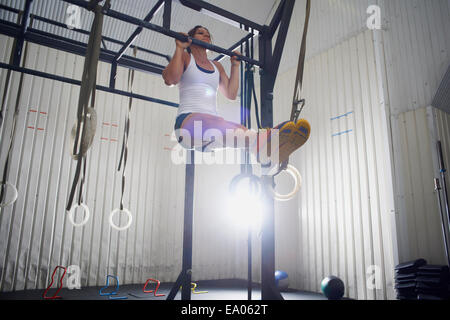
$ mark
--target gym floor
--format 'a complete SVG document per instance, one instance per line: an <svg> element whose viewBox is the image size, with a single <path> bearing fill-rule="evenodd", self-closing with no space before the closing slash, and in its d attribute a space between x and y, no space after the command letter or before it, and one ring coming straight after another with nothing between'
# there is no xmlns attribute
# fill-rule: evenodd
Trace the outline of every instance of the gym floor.
<svg viewBox="0 0 450 320"><path fill-rule="evenodd" d="M208 291L205 293L191 294L191 300L227 300L242 301L247 300L247 282L244 280L211 280L194 282L197 284L195 291ZM145 293L142 291L144 284L125 285L119 287L118 294L113 297L127 297L127 300L166 300L167 296L172 288L173 283L162 283L159 288L157 293L165 295L160 297L155 297L153 293ZM100 296L99 292L102 287L87 287L77 290L64 288L57 294L64 300L109 300L109 296ZM43 300L42 296L45 290L40 289L38 290L28 290L5 293L0 293L0 300ZM281 293L285 300L328 300L320 294L289 289ZM259 284L254 284L252 291L252 300L261 300L261 293ZM55 285L48 291L47 296L53 296L56 291ZM109 288L104 290L104 292L111 292L115 289L114 284ZM150 283L145 290L151 290L156 287ZM181 289L175 298L175 300L181 300Z"/></svg>

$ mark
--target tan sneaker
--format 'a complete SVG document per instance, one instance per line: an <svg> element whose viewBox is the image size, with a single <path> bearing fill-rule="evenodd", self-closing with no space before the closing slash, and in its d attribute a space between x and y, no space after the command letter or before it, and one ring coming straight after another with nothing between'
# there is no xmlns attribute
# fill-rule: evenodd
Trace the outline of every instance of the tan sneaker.
<svg viewBox="0 0 450 320"><path fill-rule="evenodd" d="M310 137L311 127L308 121L304 119L299 119L295 125L295 129L291 133L287 139L287 143L283 145L280 145L279 158L280 163L287 161L292 153L294 152L304 145Z"/></svg>
<svg viewBox="0 0 450 320"><path fill-rule="evenodd" d="M280 124L272 129L264 129L259 131L258 138L258 145L256 148L258 157L258 161L261 163L260 155L267 157L261 161L268 160L271 164L275 158L274 155L278 152L282 152L284 158L284 154L288 148L289 150L292 143L292 136L297 130L296 124L291 121L287 121ZM270 143L273 138L278 139L278 146L274 146ZM281 153L277 156L281 159ZM274 151L270 148L274 147ZM276 161L277 163L280 161Z"/></svg>

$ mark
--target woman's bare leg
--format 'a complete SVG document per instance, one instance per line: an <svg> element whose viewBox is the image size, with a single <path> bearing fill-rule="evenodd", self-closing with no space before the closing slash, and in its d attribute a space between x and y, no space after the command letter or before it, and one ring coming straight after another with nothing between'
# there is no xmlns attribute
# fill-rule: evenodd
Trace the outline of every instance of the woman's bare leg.
<svg viewBox="0 0 450 320"><path fill-rule="evenodd" d="M214 140L212 144L208 145L207 150L229 148L246 149L262 163L278 163L280 156L287 157L292 151L287 152L291 147L288 142L291 132L295 130L295 124L292 122L286 122L286 126L282 125L286 129L279 133L278 128L275 130L262 130L259 134L257 131L249 129L242 125L227 121L220 117L201 113L193 113L184 120L181 126L190 136L191 145L195 147L202 147Z"/></svg>
<svg viewBox="0 0 450 320"><path fill-rule="evenodd" d="M191 140L196 146L200 146L209 141L214 140L216 148L246 148L245 142L247 139L247 148L255 143L257 136L257 132L239 124L228 121L220 117L206 114L194 113L187 117L183 122L181 128L188 131L191 136Z"/></svg>

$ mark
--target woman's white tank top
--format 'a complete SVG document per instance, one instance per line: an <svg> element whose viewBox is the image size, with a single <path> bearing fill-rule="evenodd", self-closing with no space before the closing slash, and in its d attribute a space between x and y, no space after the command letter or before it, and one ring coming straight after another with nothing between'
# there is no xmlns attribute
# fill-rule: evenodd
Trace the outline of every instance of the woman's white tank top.
<svg viewBox="0 0 450 320"><path fill-rule="evenodd" d="M193 55L191 55L189 64L183 74L179 83L179 102L178 115L188 113L204 113L213 115L217 115L217 91L220 79L220 74L216 66L211 62L214 68L214 71L208 71L197 66Z"/></svg>

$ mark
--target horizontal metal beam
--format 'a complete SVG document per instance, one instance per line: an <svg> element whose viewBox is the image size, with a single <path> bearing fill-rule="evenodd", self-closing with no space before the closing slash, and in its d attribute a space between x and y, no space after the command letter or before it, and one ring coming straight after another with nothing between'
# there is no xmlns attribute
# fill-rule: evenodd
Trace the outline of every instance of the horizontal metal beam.
<svg viewBox="0 0 450 320"><path fill-rule="evenodd" d="M185 42L188 40L188 37L183 35L179 33L159 26L148 22L143 21L134 17L127 15L121 13L110 9L104 10L104 14L110 17L129 23L144 27L145 28ZM223 54L231 57L237 55L231 51L222 48L196 39L192 39L192 44L208 49L208 50ZM89 10L89 2L81 0L61 0L75 5L76 5ZM240 59L249 63L253 65L257 65L263 68L264 66L258 61L248 58L244 56L240 56Z"/></svg>
<svg viewBox="0 0 450 320"><path fill-rule="evenodd" d="M87 44L45 32L37 29L29 28L25 35L25 40L30 42L71 53L79 55L85 56L87 51ZM165 67L161 65L153 63L140 59L128 56L123 56L121 60L117 63L121 66L137 70L161 75ZM20 25L9 22L8 21L0 20L0 33L16 38L20 36ZM111 63L114 61L115 52L101 48L100 55L100 61Z"/></svg>
<svg viewBox="0 0 450 320"><path fill-rule="evenodd" d="M143 22L140 20L133 17L124 15L116 11L108 10L106 15L120 20L138 25L142 25L146 28L151 30L165 35L176 39L182 41L187 42L188 37L181 34L177 32L163 28L154 24L147 22ZM231 57L237 55L229 50L195 39L191 38L192 44L208 49L208 50L223 54ZM240 56L241 60L245 61L253 65L263 66L260 62L243 56ZM79 1L77 0L63 0L66 1Z"/></svg>
<svg viewBox="0 0 450 320"><path fill-rule="evenodd" d="M20 64L23 51L23 47L25 39L25 34L27 31L29 24L30 13L31 11L31 7L33 0L26 0L24 9L23 14L21 18L20 32L18 38L17 36L17 41L14 47L13 57L13 61L12 63L17 66L21 65Z"/></svg>
<svg viewBox="0 0 450 320"><path fill-rule="evenodd" d="M29 18L46 23L60 27L79 33L90 36L90 32L86 30L74 28L73 29L69 29L66 24L35 15L31 14ZM144 48L138 46L130 45L131 50L132 49L137 48L138 51L146 52L147 53L165 58L169 63L170 61L170 56L154 51ZM103 36L102 35L102 40L123 46L125 45L125 42L114 39L109 37Z"/></svg>
<svg viewBox="0 0 450 320"><path fill-rule="evenodd" d="M4 20L0 20L0 33L8 36L16 38L19 36L20 32L20 27L18 24Z"/></svg>
<svg viewBox="0 0 450 320"><path fill-rule="evenodd" d="M10 7L0 4L0 9L12 12L18 14L22 11L21 10Z"/></svg>
<svg viewBox="0 0 450 320"><path fill-rule="evenodd" d="M143 27L138 27L124 44L120 50L118 52L115 57L115 61L116 61L120 60L124 53L132 44L137 38L139 34L143 31ZM150 21L157 12L162 8L164 4L164 0L159 0L157 4L153 7L144 19L144 21Z"/></svg>
<svg viewBox="0 0 450 320"><path fill-rule="evenodd" d="M16 66L0 62L0 68L3 69L10 70L48 79L54 80L75 85L81 86L81 81L56 75L43 72L31 69ZM145 96L120 90L107 87L99 85L97 84L96 89L102 91L142 100L159 104L166 105L172 107L178 108L178 104L168 101L160 99Z"/></svg>
<svg viewBox="0 0 450 320"><path fill-rule="evenodd" d="M73 28L72 29L68 28L66 24L33 14L30 14L30 19L46 23L79 33L86 35L90 35L89 31L81 29ZM165 54L137 46L131 45L129 47L132 49L137 48L137 50L143 52L151 54L157 56L165 58L170 63L171 57ZM106 36L102 36L102 40L123 46L127 43L114 39ZM16 14L20 14L21 10L10 7L0 4L0 10L4 10L12 12ZM2 20L3 23L11 23L8 21Z"/></svg>
<svg viewBox="0 0 450 320"><path fill-rule="evenodd" d="M73 40L47 33L46 32L30 28L25 36L26 40L34 43L43 45L64 51L80 55L85 56L87 52L87 44ZM123 56L118 65L138 70L152 73L161 74L165 67L163 66L140 59L128 56ZM100 61L111 63L114 61L115 52L101 48L100 53Z"/></svg>

